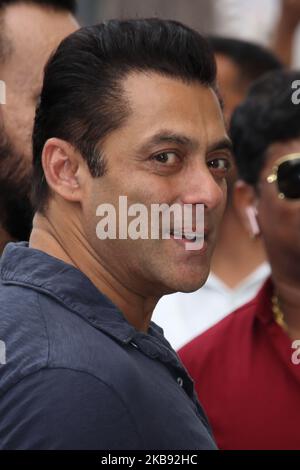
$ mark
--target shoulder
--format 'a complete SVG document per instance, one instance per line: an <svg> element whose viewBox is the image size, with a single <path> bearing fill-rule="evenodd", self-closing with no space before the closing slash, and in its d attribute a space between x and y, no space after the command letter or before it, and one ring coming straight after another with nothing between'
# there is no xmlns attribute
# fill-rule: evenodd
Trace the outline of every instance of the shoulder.
<svg viewBox="0 0 300 470"><path fill-rule="evenodd" d="M0 367L0 393L3 394L8 389L12 387L21 379L44 368L54 369L75 370L88 374L113 385L123 380L126 386L128 376L136 377L132 356L127 351L128 347L122 345L99 328L91 324L84 318L50 296L21 285L4 285L0 283L0 339L6 350L6 363Z"/></svg>
<svg viewBox="0 0 300 470"><path fill-rule="evenodd" d="M5 346L6 352L5 364L0 367L0 392L2 393L20 378L37 370L47 365L49 349L48 335L44 319L41 314L38 298L38 293L33 290L21 285L14 285L0 283L0 339Z"/></svg>
<svg viewBox="0 0 300 470"><path fill-rule="evenodd" d="M84 371L59 368L44 368L26 376L21 380L7 393L2 397L0 407L2 418L0 425L0 440L2 449L115 449L120 448L133 449L140 445L135 423L130 413L122 399L112 387L104 381Z"/></svg>

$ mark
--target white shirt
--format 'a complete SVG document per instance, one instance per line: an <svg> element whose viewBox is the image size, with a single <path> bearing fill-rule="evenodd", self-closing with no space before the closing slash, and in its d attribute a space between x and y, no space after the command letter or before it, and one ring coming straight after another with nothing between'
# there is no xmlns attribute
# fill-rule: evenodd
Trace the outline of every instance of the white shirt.
<svg viewBox="0 0 300 470"><path fill-rule="evenodd" d="M281 0L215 0L214 5L215 19L213 29L214 34L222 36L229 36L263 44L268 47L273 41L274 33L281 11ZM300 27L298 27L294 38L294 46L292 56L292 64L295 68L299 68L300 64Z"/></svg>
<svg viewBox="0 0 300 470"><path fill-rule="evenodd" d="M272 39L273 33L280 14L280 0L215 0L215 30L220 36L226 35L260 43L269 44Z"/></svg>
<svg viewBox="0 0 300 470"><path fill-rule="evenodd" d="M206 283L202 288L192 293L177 293L164 296L158 303L154 311L152 319L158 325L163 328L165 336L175 350L177 350L195 337L250 300L254 297L267 277L270 275L270 268L268 264L264 263L249 276L233 289L228 287L211 272Z"/></svg>

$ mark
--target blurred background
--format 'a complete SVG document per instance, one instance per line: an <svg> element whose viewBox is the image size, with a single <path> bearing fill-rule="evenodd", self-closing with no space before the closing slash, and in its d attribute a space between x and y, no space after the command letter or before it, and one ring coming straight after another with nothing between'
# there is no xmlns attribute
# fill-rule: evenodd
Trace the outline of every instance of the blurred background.
<svg viewBox="0 0 300 470"><path fill-rule="evenodd" d="M300 67L300 31L299 27L300 7L300 0L173 0L79 0L79 13L82 24L91 24L111 18L158 16L164 18L179 20L205 34L210 34L234 37L253 41L271 47L277 40L276 36L279 29L281 39L283 37L293 42L291 62L292 67Z"/></svg>

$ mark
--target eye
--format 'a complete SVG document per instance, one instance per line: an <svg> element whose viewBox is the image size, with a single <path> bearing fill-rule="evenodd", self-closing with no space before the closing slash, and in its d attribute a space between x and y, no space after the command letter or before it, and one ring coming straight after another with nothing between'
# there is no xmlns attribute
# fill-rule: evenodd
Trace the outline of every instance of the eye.
<svg viewBox="0 0 300 470"><path fill-rule="evenodd" d="M231 163L229 159L228 158L220 157L219 158L215 158L207 162L208 167L212 169L214 171L216 171L223 176L227 176L226 175L231 168Z"/></svg>
<svg viewBox="0 0 300 470"><path fill-rule="evenodd" d="M158 154L153 156L152 159L159 163L166 165L173 165L177 163L179 158L176 153L172 152L162 152Z"/></svg>

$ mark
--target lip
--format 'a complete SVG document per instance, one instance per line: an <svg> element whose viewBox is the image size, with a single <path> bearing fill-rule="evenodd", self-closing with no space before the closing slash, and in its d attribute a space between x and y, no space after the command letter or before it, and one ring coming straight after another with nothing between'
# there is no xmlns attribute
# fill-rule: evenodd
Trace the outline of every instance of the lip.
<svg viewBox="0 0 300 470"><path fill-rule="evenodd" d="M188 234L192 234L197 236L198 234L199 238L202 238L207 239L210 231L208 227L205 227L200 233L196 228L192 228L190 229L185 227L185 229L180 232L175 232L181 235L181 236L183 240L188 241L188 239L184 239L183 237L185 233ZM174 231L172 228L170 231L170 237L174 238Z"/></svg>
<svg viewBox="0 0 300 470"><path fill-rule="evenodd" d="M170 236L170 240L171 239L178 245L182 248L184 249L184 250L187 254L196 255L203 254L207 251L208 247L208 244L205 238L202 247L199 249L192 249L193 244L194 242L184 239L176 239L172 236ZM186 245L189 244L191 245L191 249L187 249Z"/></svg>
<svg viewBox="0 0 300 470"><path fill-rule="evenodd" d="M197 240L195 243L194 241L183 238L175 238L173 234L170 234L170 239L171 239L178 245L182 248L184 248L187 253L202 254L207 251L209 238L209 229L205 228L201 235L204 233L203 246L199 249L192 249L193 244L197 243ZM191 246L191 248L187 250L186 246L187 244ZM185 232L190 233L192 233L192 231L185 230ZM195 233L194 229L193 232Z"/></svg>

